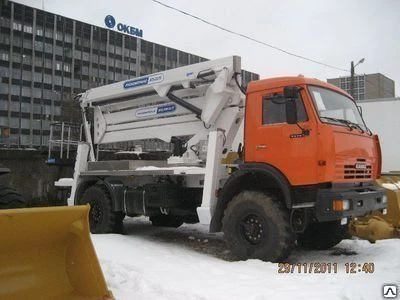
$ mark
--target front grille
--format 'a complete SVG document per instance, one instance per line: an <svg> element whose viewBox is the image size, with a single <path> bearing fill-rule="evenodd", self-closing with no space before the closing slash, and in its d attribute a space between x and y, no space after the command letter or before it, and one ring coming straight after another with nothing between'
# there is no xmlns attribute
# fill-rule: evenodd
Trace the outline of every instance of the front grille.
<svg viewBox="0 0 400 300"><path fill-rule="evenodd" d="M372 177L372 165L369 163L364 159L358 159L353 163L349 163L351 162L347 161L343 164L338 164L336 167L336 175L338 179L354 180L371 179Z"/></svg>
<svg viewBox="0 0 400 300"><path fill-rule="evenodd" d="M372 169L371 165L367 165L365 169L357 169L356 170L355 165L345 165L344 168L344 179L368 179L372 177Z"/></svg>

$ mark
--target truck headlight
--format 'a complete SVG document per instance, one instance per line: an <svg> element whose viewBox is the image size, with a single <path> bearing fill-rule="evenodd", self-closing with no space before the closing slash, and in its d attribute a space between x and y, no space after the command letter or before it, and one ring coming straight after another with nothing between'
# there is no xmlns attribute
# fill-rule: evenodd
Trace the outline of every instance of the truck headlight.
<svg viewBox="0 0 400 300"><path fill-rule="evenodd" d="M388 199L386 195L383 195L382 198L382 203L387 203Z"/></svg>
<svg viewBox="0 0 400 300"><path fill-rule="evenodd" d="M350 208L350 200L346 199L342 199L344 200L333 200L333 210L336 211L342 211L349 210Z"/></svg>
<svg viewBox="0 0 400 300"><path fill-rule="evenodd" d="M342 200L343 204L343 210L349 210L350 208L350 201L348 200Z"/></svg>

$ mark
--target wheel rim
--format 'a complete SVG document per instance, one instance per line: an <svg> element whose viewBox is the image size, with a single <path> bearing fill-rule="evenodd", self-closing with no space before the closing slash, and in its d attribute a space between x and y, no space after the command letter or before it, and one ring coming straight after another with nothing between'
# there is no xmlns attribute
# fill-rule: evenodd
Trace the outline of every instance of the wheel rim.
<svg viewBox="0 0 400 300"><path fill-rule="evenodd" d="M255 214L249 214L242 218L242 219L240 223L240 231L243 239L250 243L251 244L256 245L260 243L264 238L266 229L264 228L264 224L263 219L259 216Z"/></svg>
<svg viewBox="0 0 400 300"><path fill-rule="evenodd" d="M99 201L96 199L94 199L90 201L90 207L91 205L90 212L90 223L91 227L93 227L99 223L100 223L103 217L103 212L100 205Z"/></svg>

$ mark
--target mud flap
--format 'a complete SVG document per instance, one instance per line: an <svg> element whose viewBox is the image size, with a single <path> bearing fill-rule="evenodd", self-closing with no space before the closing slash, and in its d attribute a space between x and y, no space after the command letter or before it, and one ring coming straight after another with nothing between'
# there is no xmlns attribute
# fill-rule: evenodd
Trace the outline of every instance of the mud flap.
<svg viewBox="0 0 400 300"><path fill-rule="evenodd" d="M90 237L88 219L90 205L85 206L33 208L23 209L0 210L0 299L114 299L108 289Z"/></svg>

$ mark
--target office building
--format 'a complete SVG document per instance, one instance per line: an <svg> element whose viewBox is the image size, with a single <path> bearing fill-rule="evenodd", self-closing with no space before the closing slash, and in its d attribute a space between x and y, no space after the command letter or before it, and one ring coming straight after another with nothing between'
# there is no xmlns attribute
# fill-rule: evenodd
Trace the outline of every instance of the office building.
<svg viewBox="0 0 400 300"><path fill-rule="evenodd" d="M0 123L1 133L0 144L10 146L14 145L28 147L47 146L49 134L49 123L57 121L80 121L79 109L73 99L74 95L90 88L202 61L207 59L196 55L147 41L138 37L142 35L143 31L121 24L117 25L119 31L108 28L115 24L105 24L104 28L75 20L21 4L1 0L0 13ZM258 75L243 70L243 78L245 82L258 79ZM104 19L113 22L113 18L108 19Z"/></svg>
<svg viewBox="0 0 400 300"><path fill-rule="evenodd" d="M354 76L354 99L357 100L373 99L382 98L390 98L395 96L395 85L394 81L380 73L370 74L358 75ZM344 77L329 79L327 79L327 82L339 87L351 94L351 78L350 76Z"/></svg>

